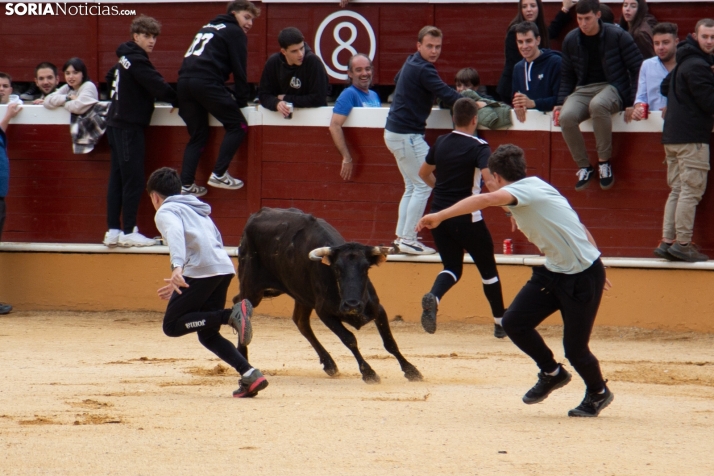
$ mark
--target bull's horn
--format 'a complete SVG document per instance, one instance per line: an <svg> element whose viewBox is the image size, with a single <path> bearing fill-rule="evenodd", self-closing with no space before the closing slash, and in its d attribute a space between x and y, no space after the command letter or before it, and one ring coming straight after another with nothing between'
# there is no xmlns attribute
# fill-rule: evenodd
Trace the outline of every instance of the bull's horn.
<svg viewBox="0 0 714 476"><path fill-rule="evenodd" d="M397 251L395 247L376 246L378 247L374 247L372 255L382 254L385 255L397 254L398 251Z"/></svg>
<svg viewBox="0 0 714 476"><path fill-rule="evenodd" d="M314 261L321 261L325 256L329 256L333 253L330 247L321 247L313 250L309 253L309 258Z"/></svg>

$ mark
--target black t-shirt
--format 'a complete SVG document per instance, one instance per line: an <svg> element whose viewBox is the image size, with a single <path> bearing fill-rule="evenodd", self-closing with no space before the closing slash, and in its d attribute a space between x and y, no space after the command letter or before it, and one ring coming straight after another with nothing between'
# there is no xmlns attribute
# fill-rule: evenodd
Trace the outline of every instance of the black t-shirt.
<svg viewBox="0 0 714 476"><path fill-rule="evenodd" d="M481 176L481 169L487 168L491 150L487 142L477 137L454 131L448 134L440 136L430 149L425 162L435 167L436 184L433 193L431 212L436 212L449 207L463 199L480 192ZM455 217L468 221L478 221L482 218L479 211L471 216Z"/></svg>
<svg viewBox="0 0 714 476"><path fill-rule="evenodd" d="M587 53L588 58L587 73L582 85L585 85L606 82L607 81L603 67L603 59L600 50L600 35L598 34L591 36L584 35L581 31L580 35L582 43Z"/></svg>

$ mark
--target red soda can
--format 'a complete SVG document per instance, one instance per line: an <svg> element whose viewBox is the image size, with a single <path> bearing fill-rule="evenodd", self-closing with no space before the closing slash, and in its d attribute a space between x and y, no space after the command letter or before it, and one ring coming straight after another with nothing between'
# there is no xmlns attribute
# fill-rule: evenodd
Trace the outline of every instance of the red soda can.
<svg viewBox="0 0 714 476"><path fill-rule="evenodd" d="M647 103L642 103L643 115L643 119L648 119L649 113L649 107Z"/></svg>
<svg viewBox="0 0 714 476"><path fill-rule="evenodd" d="M560 127L560 123L559 118L561 110L556 110L553 115L553 121L555 126Z"/></svg>
<svg viewBox="0 0 714 476"><path fill-rule="evenodd" d="M513 254L513 244L512 239L505 239L503 243L503 254L509 255Z"/></svg>

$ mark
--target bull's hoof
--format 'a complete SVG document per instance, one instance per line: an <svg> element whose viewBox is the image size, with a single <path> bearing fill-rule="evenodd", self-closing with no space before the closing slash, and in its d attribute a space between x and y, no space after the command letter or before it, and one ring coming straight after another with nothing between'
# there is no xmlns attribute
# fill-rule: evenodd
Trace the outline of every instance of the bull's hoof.
<svg viewBox="0 0 714 476"><path fill-rule="evenodd" d="M339 375L339 371L336 365L333 364L332 366L324 365L323 369L328 376L333 377L337 376Z"/></svg>
<svg viewBox="0 0 714 476"><path fill-rule="evenodd" d="M421 373L415 368L417 367L413 367L408 369L404 372L405 376L409 381L413 382L422 381L423 377Z"/></svg>
<svg viewBox="0 0 714 476"><path fill-rule="evenodd" d="M381 383L381 379L380 378L374 371L369 371L371 372L365 372L362 377L363 381L368 384L377 384Z"/></svg>

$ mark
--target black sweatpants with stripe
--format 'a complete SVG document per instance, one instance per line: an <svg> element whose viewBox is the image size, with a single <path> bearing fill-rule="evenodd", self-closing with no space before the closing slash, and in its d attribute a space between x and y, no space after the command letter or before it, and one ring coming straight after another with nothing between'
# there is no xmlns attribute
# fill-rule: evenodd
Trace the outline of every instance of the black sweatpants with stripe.
<svg viewBox="0 0 714 476"><path fill-rule="evenodd" d="M165 334L170 337L179 337L193 332L197 333L200 343L228 364L236 369L241 375L250 370L251 366L234 345L219 333L221 325L227 324L232 310L225 308L228 287L233 277L232 275L221 275L205 278L184 278L189 287L181 288L182 294L174 292L169 300L163 322L163 329Z"/></svg>
<svg viewBox="0 0 714 476"><path fill-rule="evenodd" d="M467 221L462 216L443 221L437 228L431 230L434 240L442 261L444 269L437 277L430 292L440 300L443 296L461 277L463 268L464 250L469 253L478 269L482 278L484 294L489 302L494 317L500 317L504 315L504 308L501 285L495 261L493 242L490 233L483 220L475 222Z"/></svg>
<svg viewBox="0 0 714 476"><path fill-rule="evenodd" d="M519 348L533 359L543 372L554 372L558 365L551 351L535 328L550 315L559 310L563 320L563 342L565 356L585 382L589 392L599 392L605 387L598 360L589 349L589 339L601 300L605 282L605 270L599 258L588 269L576 274L565 274L549 271L543 266L534 267L531 278L520 291L509 307L502 321L503 327L509 337Z"/></svg>

